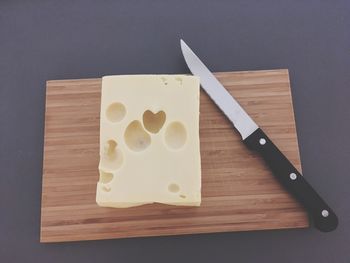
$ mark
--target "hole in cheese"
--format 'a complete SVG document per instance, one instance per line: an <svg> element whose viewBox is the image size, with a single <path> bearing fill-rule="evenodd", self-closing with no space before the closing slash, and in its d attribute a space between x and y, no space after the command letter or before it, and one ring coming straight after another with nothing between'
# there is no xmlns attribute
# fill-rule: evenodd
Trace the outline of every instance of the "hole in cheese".
<svg viewBox="0 0 350 263"><path fill-rule="evenodd" d="M106 144L105 145L105 149L104 147L105 153L109 158L113 158L115 157L117 144L114 140L108 140Z"/></svg>
<svg viewBox="0 0 350 263"><path fill-rule="evenodd" d="M125 116L126 115L126 111L125 106L121 103L113 103L107 108L106 115L108 120L112 122L118 122L122 120Z"/></svg>
<svg viewBox="0 0 350 263"><path fill-rule="evenodd" d="M103 151L102 151L101 155L100 164L100 168L104 170L116 170L122 166L123 162L123 154L121 150L120 150L116 141L112 139L109 139L104 145Z"/></svg>
<svg viewBox="0 0 350 263"><path fill-rule="evenodd" d="M169 183L168 189L170 192L175 193L179 192L180 190L180 189L179 185L178 185L174 183L170 184Z"/></svg>
<svg viewBox="0 0 350 263"><path fill-rule="evenodd" d="M124 137L126 145L133 151L139 152L145 150L151 143L151 138L149 134L144 130L139 120L133 120L127 127L124 134Z"/></svg>
<svg viewBox="0 0 350 263"><path fill-rule="evenodd" d="M99 173L100 171L100 179L99 181L104 184L109 183L113 178L113 174L111 173L100 170Z"/></svg>
<svg viewBox="0 0 350 263"><path fill-rule="evenodd" d="M103 185L102 188L102 190L106 192L110 192L111 191L111 187L107 185Z"/></svg>
<svg viewBox="0 0 350 263"><path fill-rule="evenodd" d="M178 81L179 85L182 86L182 83L183 81L181 77L176 77L175 80Z"/></svg>
<svg viewBox="0 0 350 263"><path fill-rule="evenodd" d="M150 110L146 110L143 115L143 123L146 130L152 133L158 133L161 128L162 128L164 124L166 119L166 115L164 111L160 111L155 114L151 111Z"/></svg>
<svg viewBox="0 0 350 263"><path fill-rule="evenodd" d="M165 142L170 148L174 149L178 149L182 147L186 142L187 138L187 134L186 130L184 126L181 122L173 122L166 127L165 138Z"/></svg>
<svg viewBox="0 0 350 263"><path fill-rule="evenodd" d="M168 84L167 79L168 78L162 77L161 78L162 82L163 80L164 85L167 85Z"/></svg>

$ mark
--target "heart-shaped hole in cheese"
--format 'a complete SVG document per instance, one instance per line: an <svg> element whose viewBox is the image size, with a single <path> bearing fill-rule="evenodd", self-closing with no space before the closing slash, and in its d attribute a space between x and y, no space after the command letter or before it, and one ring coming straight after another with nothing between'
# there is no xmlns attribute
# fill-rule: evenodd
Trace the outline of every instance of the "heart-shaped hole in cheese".
<svg viewBox="0 0 350 263"><path fill-rule="evenodd" d="M155 134L158 133L163 126L165 122L166 119L166 115L164 111L160 111L156 113L151 112L153 111L147 110L146 110L143 115L143 122L144 126L146 129L148 131Z"/></svg>

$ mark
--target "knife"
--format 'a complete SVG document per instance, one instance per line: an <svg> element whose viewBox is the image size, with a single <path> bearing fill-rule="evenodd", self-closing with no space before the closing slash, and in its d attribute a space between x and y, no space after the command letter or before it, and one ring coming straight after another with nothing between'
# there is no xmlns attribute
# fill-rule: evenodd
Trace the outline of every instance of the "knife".
<svg viewBox="0 0 350 263"><path fill-rule="evenodd" d="M183 55L188 67L194 76L198 76L202 87L209 96L232 123L239 132L245 145L250 149L259 153L271 170L273 174L284 187L291 194L305 207L312 219L316 228L323 232L328 232L336 229L338 222L337 216L333 211L313 188L263 131L231 95L202 62L181 38L181 48Z"/></svg>

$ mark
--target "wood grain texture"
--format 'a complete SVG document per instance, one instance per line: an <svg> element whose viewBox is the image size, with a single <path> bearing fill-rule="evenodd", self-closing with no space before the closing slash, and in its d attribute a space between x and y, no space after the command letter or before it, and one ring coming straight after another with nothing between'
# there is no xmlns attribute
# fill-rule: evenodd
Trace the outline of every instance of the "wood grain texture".
<svg viewBox="0 0 350 263"><path fill-rule="evenodd" d="M54 242L168 235L236 231L293 228L308 227L307 214L293 198L282 189L263 162L258 156L245 148L238 133L205 93L201 92L200 138L201 142L202 177L202 205L198 207L179 207L157 204L124 209L102 208L97 206L95 202L96 184L98 180L99 144L99 123L101 79L84 79L80 80L47 81L43 179L41 220L41 242ZM288 74L288 70L269 70L267 71L223 72L214 74L300 171L301 168Z"/></svg>

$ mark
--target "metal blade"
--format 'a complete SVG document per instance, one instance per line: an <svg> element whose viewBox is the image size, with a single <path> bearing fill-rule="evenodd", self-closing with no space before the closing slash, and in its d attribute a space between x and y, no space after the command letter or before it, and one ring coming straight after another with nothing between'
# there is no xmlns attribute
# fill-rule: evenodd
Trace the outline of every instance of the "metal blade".
<svg viewBox="0 0 350 263"><path fill-rule="evenodd" d="M246 138L256 130L258 129L258 125L256 124L239 104L224 87L194 53L185 42L181 38L181 47L183 55L188 67L193 75L200 77L200 82L202 87L211 98L214 102L223 112L232 123L241 135L243 140Z"/></svg>

